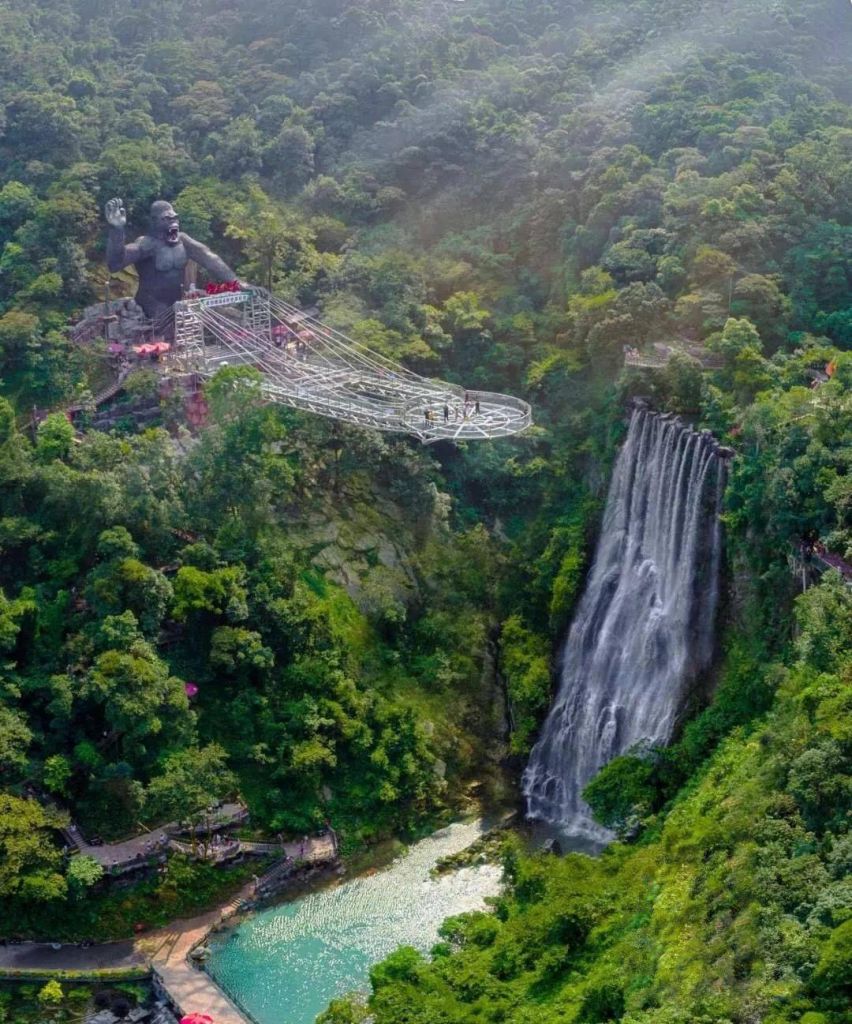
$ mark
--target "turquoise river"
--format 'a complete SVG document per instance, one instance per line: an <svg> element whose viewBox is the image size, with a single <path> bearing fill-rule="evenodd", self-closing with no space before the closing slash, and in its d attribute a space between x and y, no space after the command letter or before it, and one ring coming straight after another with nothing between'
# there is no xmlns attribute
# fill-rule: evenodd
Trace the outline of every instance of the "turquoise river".
<svg viewBox="0 0 852 1024"><path fill-rule="evenodd" d="M357 989L368 989L368 969L400 945L411 945L426 953L437 940L439 926L446 917L485 907L485 898L499 893L501 868L488 864L469 867L432 878L429 871L439 859L465 849L483 833L482 822L454 824L419 842L384 869L325 888L250 916L235 928L211 937L210 973L220 986L260 1024L311 1024L332 998Z"/></svg>

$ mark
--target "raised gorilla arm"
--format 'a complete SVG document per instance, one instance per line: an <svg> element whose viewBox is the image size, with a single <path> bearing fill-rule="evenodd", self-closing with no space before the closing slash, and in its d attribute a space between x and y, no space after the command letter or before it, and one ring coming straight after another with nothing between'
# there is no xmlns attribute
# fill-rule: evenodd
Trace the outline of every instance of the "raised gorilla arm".
<svg viewBox="0 0 852 1024"><path fill-rule="evenodd" d="M182 298L185 270L188 260L193 260L207 271L212 279L219 282L235 281L235 273L226 263L206 246L180 231L178 216L169 202L160 199L152 204L150 214L150 232L127 246L124 240L126 213L122 200L115 198L106 203L105 212L109 228L107 260L110 271L115 272L135 263L139 281L136 299L148 318L154 319L167 311Z"/></svg>
<svg viewBox="0 0 852 1024"><path fill-rule="evenodd" d="M106 255L109 272L117 272L128 266L136 263L145 254L141 238L135 242L125 245L126 212L122 200L115 198L106 203L105 210L106 219L109 226Z"/></svg>
<svg viewBox="0 0 852 1024"><path fill-rule="evenodd" d="M205 245L182 232L181 239L184 245L187 256L203 268L218 281L225 282L236 280L236 274L223 260Z"/></svg>

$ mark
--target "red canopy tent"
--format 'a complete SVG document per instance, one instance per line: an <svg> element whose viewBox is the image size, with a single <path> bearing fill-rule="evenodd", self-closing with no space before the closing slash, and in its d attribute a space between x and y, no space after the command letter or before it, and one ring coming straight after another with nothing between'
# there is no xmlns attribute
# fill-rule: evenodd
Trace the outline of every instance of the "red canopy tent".
<svg viewBox="0 0 852 1024"><path fill-rule="evenodd" d="M133 352L140 356L147 356L160 355L170 351L171 345L163 340L150 343L146 343L139 345L133 347Z"/></svg>

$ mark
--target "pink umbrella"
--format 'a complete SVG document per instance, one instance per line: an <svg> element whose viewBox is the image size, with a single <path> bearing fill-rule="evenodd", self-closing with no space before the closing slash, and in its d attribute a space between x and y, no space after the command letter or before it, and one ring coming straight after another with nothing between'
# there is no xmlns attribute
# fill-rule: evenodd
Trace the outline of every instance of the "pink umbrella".
<svg viewBox="0 0 852 1024"><path fill-rule="evenodd" d="M185 692L188 697L194 697L199 691L199 687L193 682L185 682Z"/></svg>
<svg viewBox="0 0 852 1024"><path fill-rule="evenodd" d="M195 1012L187 1015L180 1019L180 1024L213 1024L213 1018L207 1014L199 1013Z"/></svg>

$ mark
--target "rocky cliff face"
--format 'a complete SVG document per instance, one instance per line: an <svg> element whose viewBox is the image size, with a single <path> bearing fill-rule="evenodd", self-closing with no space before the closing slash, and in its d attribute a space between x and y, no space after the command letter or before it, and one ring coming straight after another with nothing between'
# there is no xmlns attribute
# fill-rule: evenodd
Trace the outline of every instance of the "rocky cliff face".
<svg viewBox="0 0 852 1024"><path fill-rule="evenodd" d="M329 579L343 587L359 603L366 603L369 588L379 580L388 587L405 603L417 594L418 584L412 561L416 558L417 540L405 523L403 510L388 499L372 494L370 502L362 501L334 506L329 502L312 511L305 519L294 521L295 531L290 535L296 546L307 552L313 565L322 570Z"/></svg>

